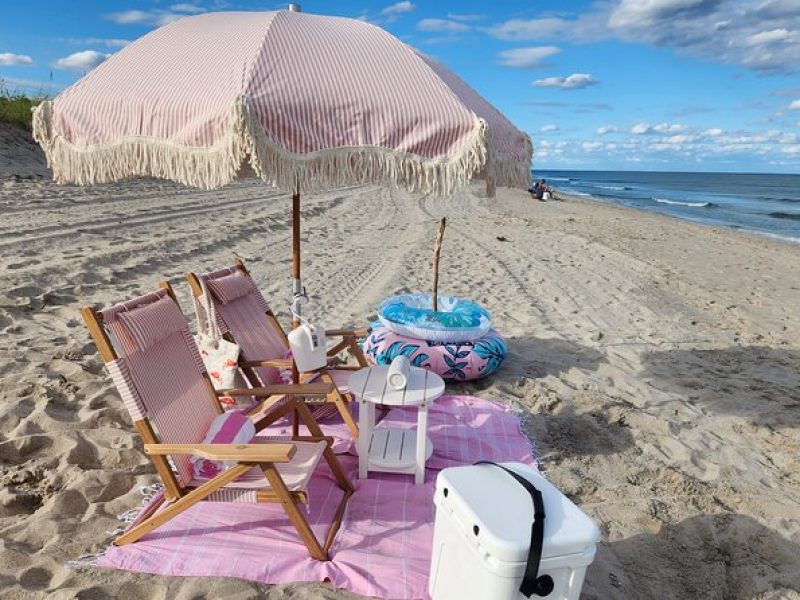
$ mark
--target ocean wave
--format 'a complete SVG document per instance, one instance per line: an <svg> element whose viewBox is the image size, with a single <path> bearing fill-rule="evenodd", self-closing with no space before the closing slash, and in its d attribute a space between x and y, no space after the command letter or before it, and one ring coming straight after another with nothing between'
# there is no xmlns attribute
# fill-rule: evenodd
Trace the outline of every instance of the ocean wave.
<svg viewBox="0 0 800 600"><path fill-rule="evenodd" d="M628 186L610 186L595 184L598 187L604 189L615 191L627 191L632 190L632 188Z"/></svg>
<svg viewBox="0 0 800 600"><path fill-rule="evenodd" d="M800 221L800 213L771 212L767 215L773 218L782 219L795 220Z"/></svg>
<svg viewBox="0 0 800 600"><path fill-rule="evenodd" d="M758 230L748 229L740 229L743 231L753 234L794 243L800 243L800 237L796 237L768 232Z"/></svg>
<svg viewBox="0 0 800 600"><path fill-rule="evenodd" d="M658 198L653 197L653 200L659 203L671 205L683 206L688 207L713 207L716 205L711 202L685 202L666 199Z"/></svg>

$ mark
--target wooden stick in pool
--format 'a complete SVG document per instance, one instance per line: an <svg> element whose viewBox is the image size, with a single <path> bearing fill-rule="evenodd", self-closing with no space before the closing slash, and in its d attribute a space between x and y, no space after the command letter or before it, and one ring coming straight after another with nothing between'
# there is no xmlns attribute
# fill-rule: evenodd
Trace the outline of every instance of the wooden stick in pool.
<svg viewBox="0 0 800 600"><path fill-rule="evenodd" d="M440 253L446 224L446 217L442 217L439 224L439 228L433 255L433 287L432 308L435 313L438 309L438 274Z"/></svg>

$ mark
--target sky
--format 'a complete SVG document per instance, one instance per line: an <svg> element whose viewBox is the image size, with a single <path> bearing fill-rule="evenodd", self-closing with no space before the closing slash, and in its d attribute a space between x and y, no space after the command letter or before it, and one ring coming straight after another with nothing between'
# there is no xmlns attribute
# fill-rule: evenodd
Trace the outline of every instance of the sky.
<svg viewBox="0 0 800 600"><path fill-rule="evenodd" d="M366 19L444 63L503 112L534 140L534 169L775 172L800 174L800 0L645 0L411 1L307 0L301 3L305 12ZM57 93L122 47L156 27L183 16L216 10L276 10L286 5L266 0L201 0L183 3L153 0L39 0L33 4L7 0L0 9L0 76L7 91Z"/></svg>

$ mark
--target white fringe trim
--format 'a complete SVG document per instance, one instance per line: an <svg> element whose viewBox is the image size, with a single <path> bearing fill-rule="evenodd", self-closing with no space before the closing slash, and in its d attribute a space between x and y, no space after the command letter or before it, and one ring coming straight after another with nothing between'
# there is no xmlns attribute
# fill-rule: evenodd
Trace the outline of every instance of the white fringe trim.
<svg viewBox="0 0 800 600"><path fill-rule="evenodd" d="M162 484L152 484L139 487L139 491L143 498L139 508L131 509L117 516L117 519L123 522L123 525L106 532L112 540L123 533L128 529L142 510L147 507L156 495L163 490ZM88 553L81 555L76 559L70 560L65 562L65 566L74 570L79 571L89 568L96 567L100 559L104 556L107 549L112 542L110 541L106 543L106 550L95 553Z"/></svg>
<svg viewBox="0 0 800 600"><path fill-rule="evenodd" d="M197 148L148 137L125 137L113 142L82 147L71 143L54 128L52 101L44 101L33 110L33 137L42 146L56 182L86 185L111 182L146 176L172 180L191 186L206 189L218 188L236 179L247 165L265 182L285 189L309 192L344 186L369 183L392 184L415 192L440 196L450 194L480 173L485 173L489 189L495 184L518 187L530 187L530 166L494 156L486 121L476 118L474 128L457 155L442 159L426 159L418 155L377 147L344 147L300 155L288 152L267 137L248 98L240 95L232 107L228 133L211 148Z"/></svg>

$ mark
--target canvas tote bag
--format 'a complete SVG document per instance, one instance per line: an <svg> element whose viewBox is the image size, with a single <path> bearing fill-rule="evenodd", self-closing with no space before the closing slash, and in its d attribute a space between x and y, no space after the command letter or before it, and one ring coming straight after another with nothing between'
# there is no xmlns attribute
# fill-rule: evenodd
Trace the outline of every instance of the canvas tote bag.
<svg viewBox="0 0 800 600"><path fill-rule="evenodd" d="M200 279L203 294L195 304L198 332L196 339L199 351L215 390L229 389L239 387L245 387L237 365L240 352L240 346L223 338L219 329L214 304L210 299L209 292L204 281ZM236 407L236 399L225 396L220 398L220 402L231 407Z"/></svg>

